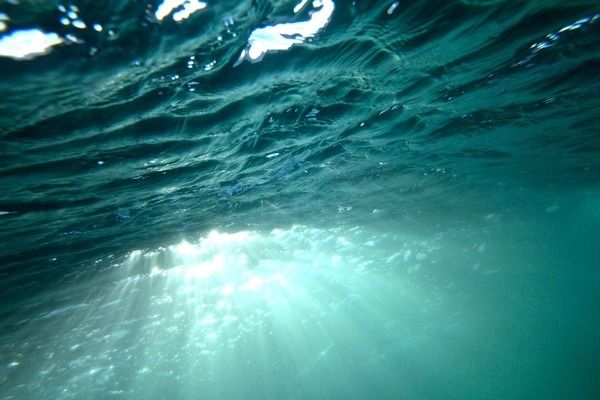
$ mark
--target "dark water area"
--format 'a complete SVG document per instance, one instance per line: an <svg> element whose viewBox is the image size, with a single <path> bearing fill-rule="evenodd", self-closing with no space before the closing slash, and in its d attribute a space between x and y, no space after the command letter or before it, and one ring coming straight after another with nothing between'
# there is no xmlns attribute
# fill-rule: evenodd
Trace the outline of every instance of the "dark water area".
<svg viewBox="0 0 600 400"><path fill-rule="evenodd" d="M600 108L600 5L595 1L331 1L77 1L72 3L4 0L0 10L0 399L600 399Z"/></svg>

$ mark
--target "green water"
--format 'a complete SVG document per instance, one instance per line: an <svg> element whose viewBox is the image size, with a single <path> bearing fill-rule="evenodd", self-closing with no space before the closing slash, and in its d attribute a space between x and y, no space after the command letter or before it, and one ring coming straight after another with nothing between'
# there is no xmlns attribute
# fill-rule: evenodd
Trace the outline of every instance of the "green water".
<svg viewBox="0 0 600 400"><path fill-rule="evenodd" d="M600 215L599 62L600 16L597 2L473 1L306 2L276 1L145 3L117 1L99 3L0 2L0 399L600 399Z"/></svg>

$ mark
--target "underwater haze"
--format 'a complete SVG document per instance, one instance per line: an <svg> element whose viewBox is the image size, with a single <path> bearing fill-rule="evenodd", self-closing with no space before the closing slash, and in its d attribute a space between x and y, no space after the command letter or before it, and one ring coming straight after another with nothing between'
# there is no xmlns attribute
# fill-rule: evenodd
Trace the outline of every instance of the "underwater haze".
<svg viewBox="0 0 600 400"><path fill-rule="evenodd" d="M0 0L0 400L75 399L228 399L404 399L408 400L487 399L600 399L600 5L597 1L475 0L220 0L76 0L70 1Z"/></svg>

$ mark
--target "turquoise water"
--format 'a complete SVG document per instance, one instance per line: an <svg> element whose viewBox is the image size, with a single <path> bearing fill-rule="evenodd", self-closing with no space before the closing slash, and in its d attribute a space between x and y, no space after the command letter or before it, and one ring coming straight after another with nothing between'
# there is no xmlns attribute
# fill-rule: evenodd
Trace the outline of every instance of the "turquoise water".
<svg viewBox="0 0 600 400"><path fill-rule="evenodd" d="M118 1L101 2L0 1L0 389L1 399L600 399L600 122L600 8L596 1L240 1Z"/></svg>

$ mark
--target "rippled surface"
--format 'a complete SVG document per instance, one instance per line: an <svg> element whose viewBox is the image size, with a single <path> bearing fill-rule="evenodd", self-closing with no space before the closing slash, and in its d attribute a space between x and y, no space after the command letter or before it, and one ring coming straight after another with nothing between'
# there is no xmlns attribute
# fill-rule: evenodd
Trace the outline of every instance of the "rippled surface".
<svg viewBox="0 0 600 400"><path fill-rule="evenodd" d="M205 398L324 399L573 398L598 399L600 274L600 147L598 113L600 106L600 7L594 1L246 1L242 2L182 0L120 2L0 2L0 239L0 399L126 398L139 399Z"/></svg>

